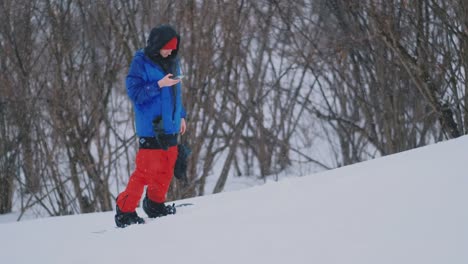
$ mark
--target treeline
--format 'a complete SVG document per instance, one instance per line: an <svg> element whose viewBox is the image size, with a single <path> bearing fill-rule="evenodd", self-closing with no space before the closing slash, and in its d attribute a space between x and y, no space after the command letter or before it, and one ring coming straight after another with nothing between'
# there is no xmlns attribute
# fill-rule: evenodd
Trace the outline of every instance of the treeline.
<svg viewBox="0 0 468 264"><path fill-rule="evenodd" d="M468 134L468 83L468 4L463 0L384 0L232 1L201 0L197 1L57 0L1 0L0 5L0 214L10 212L15 201L23 212L35 208L56 215L112 210L114 196L132 171L136 144L132 107L127 97L124 82L128 67L135 51L144 47L147 34L153 27L162 23L173 24L182 36L181 52L184 73L185 105L189 113L188 134L183 139L191 144L193 151L190 162L188 184L172 183L169 199L204 195L208 176L217 180L213 192L222 192L229 174L270 176L291 165L295 156L328 169ZM313 150L318 138L334 153L327 157L316 157Z"/></svg>

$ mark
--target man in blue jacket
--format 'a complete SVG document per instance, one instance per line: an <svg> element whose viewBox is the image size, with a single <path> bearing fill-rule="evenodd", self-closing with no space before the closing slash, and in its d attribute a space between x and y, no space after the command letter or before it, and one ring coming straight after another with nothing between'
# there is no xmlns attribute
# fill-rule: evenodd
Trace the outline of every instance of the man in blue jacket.
<svg viewBox="0 0 468 264"><path fill-rule="evenodd" d="M126 79L127 92L134 106L136 132L139 139L139 149L136 156L136 167L130 178L126 188L117 198L115 221L118 227L125 227L132 224L144 223L143 219L137 215L135 210L147 185L147 191L143 203L143 208L149 217L157 217L175 213L175 207L164 204L169 186L172 179L178 152L177 147L179 134L184 134L186 129L186 113L182 104L182 97L180 79L175 79L174 75L180 75L180 68L177 55L180 43L180 37L170 25L162 25L152 29L145 48L136 52Z"/></svg>

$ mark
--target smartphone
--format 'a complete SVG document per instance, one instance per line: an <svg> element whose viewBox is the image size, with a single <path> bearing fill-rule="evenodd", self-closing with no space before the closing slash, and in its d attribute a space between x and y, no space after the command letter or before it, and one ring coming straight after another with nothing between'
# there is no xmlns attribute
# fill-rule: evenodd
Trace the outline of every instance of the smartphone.
<svg viewBox="0 0 468 264"><path fill-rule="evenodd" d="M180 75L172 77L172 79L176 80L180 80L186 76L184 75Z"/></svg>

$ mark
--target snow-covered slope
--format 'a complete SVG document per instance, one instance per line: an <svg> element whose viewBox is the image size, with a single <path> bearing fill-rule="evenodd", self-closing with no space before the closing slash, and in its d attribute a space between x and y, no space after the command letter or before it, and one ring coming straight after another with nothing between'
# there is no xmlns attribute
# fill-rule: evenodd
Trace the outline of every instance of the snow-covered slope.
<svg viewBox="0 0 468 264"><path fill-rule="evenodd" d="M184 263L266 263L270 264L299 263L413 264L417 263L468 264L468 136L461 138L366 162L300 178L290 179L244 190L202 197L179 202L192 202L193 206L180 208L178 215L153 220L144 225L133 226L123 229L114 228L113 213L102 213L44 219L14 223L0 224L0 263L54 264L73 263L81 264L90 263Z"/></svg>

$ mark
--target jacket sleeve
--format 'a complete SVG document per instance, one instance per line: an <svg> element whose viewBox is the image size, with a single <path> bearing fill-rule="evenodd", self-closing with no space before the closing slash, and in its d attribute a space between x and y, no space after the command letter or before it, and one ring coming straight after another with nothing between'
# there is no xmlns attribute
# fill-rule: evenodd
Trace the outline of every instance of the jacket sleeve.
<svg viewBox="0 0 468 264"><path fill-rule="evenodd" d="M181 118L185 118L186 120L187 116L186 111L184 106L182 104L181 113Z"/></svg>
<svg viewBox="0 0 468 264"><path fill-rule="evenodd" d="M144 76L145 72L144 63L141 57L135 57L132 62L130 68L129 72L126 78L127 93L131 100L136 104L143 104L149 101L160 93L160 88L157 82L158 81L150 82L145 81Z"/></svg>

